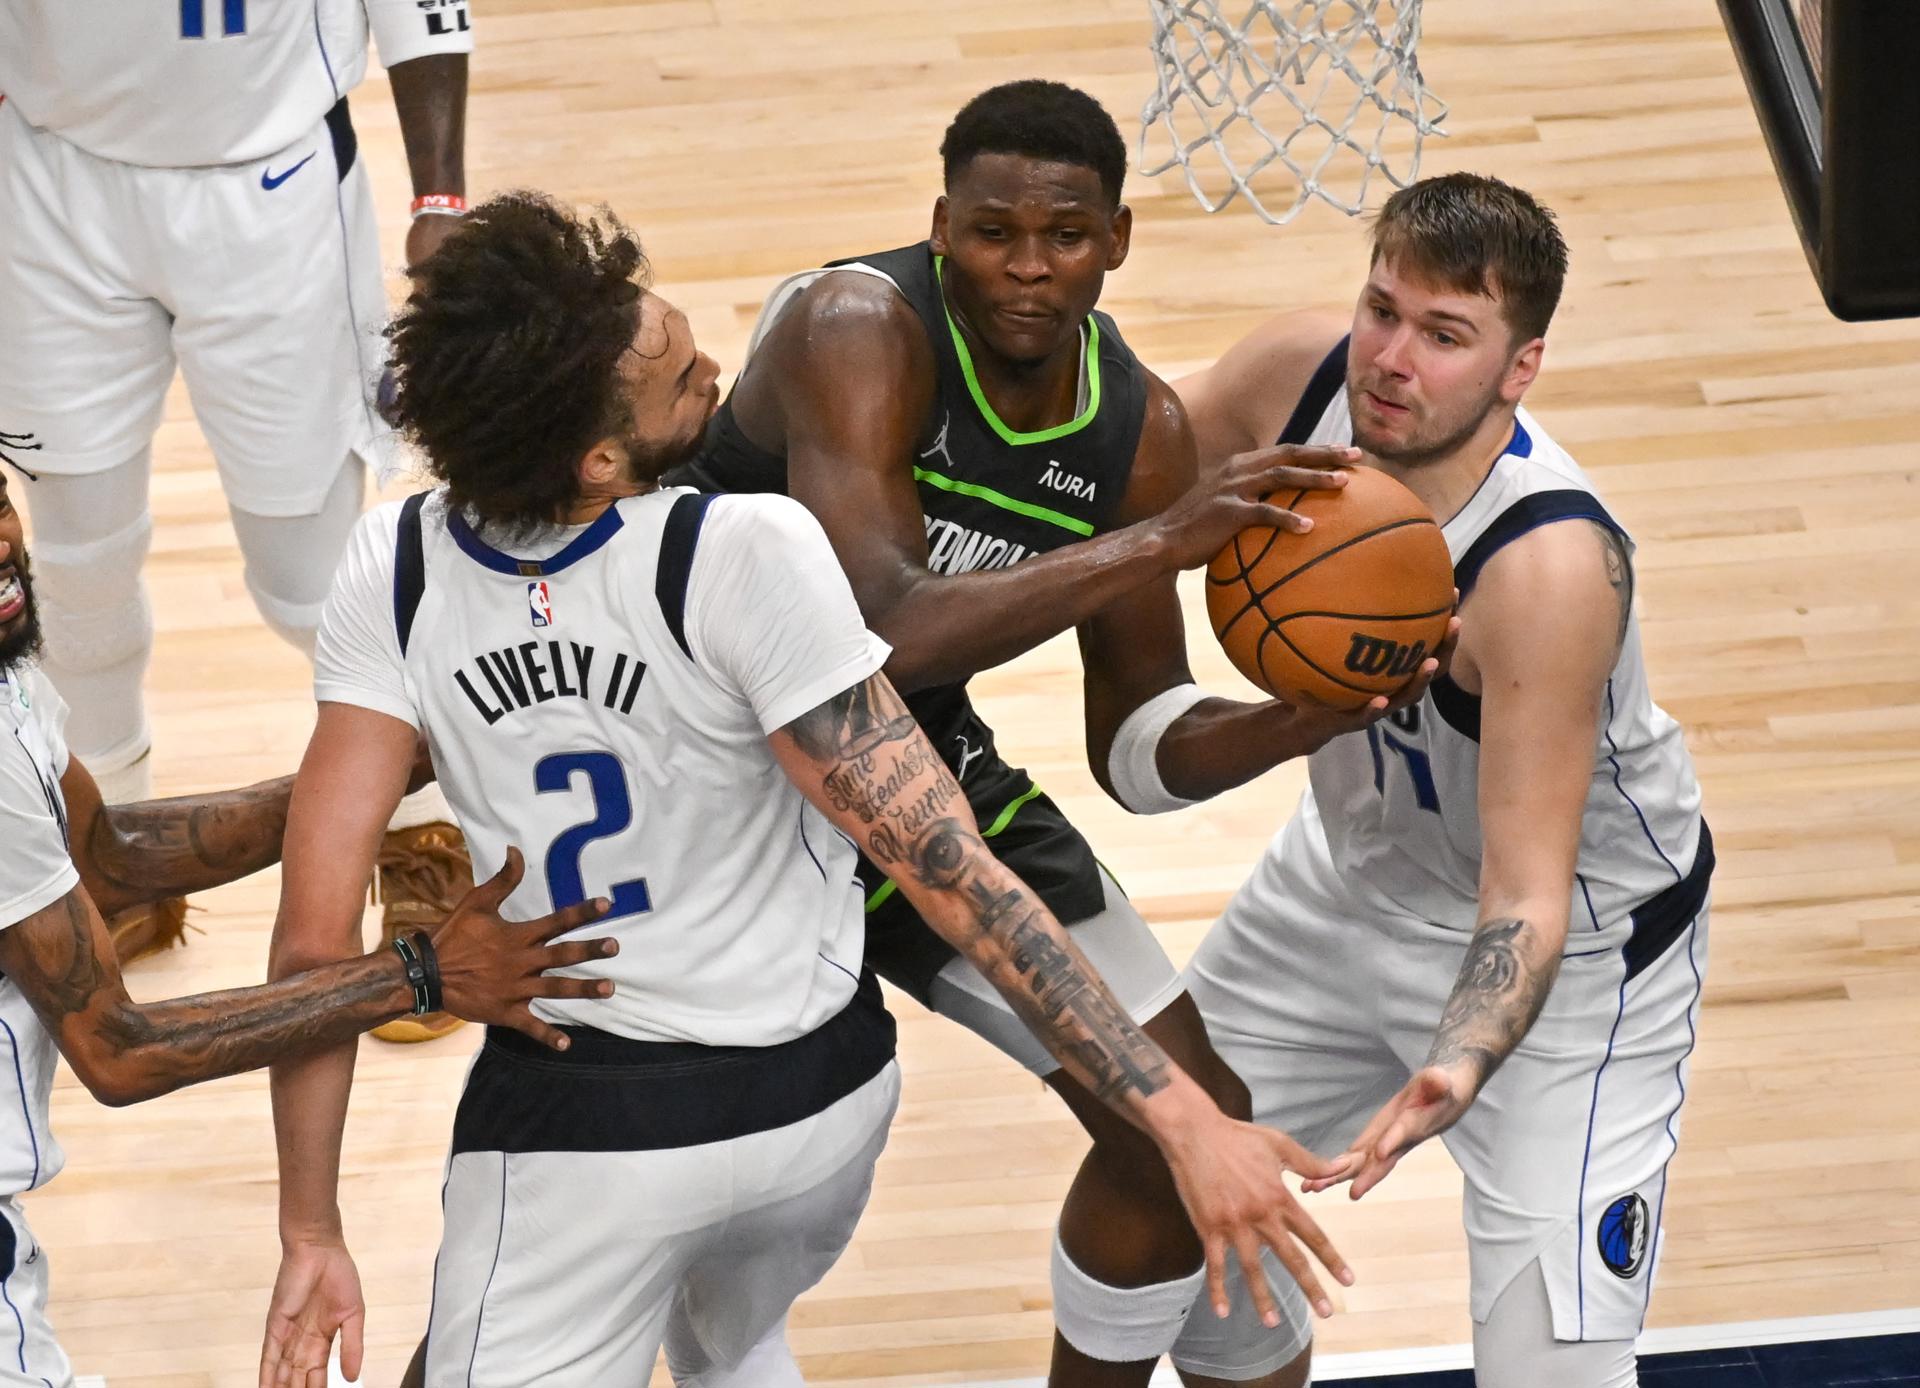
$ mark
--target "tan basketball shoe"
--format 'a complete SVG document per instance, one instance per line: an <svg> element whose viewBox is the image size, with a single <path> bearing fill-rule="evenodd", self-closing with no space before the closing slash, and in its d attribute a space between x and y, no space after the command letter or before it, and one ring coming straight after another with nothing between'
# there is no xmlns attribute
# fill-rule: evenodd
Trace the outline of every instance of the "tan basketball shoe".
<svg viewBox="0 0 1920 1388"><path fill-rule="evenodd" d="M382 906L382 942L388 946L399 935L437 926L451 913L461 897L473 885L470 858L459 828L444 821L386 832L376 862L373 899ZM374 1030L373 1035L387 1042L404 1043L425 1041L449 1034L464 1023L444 1012L399 1018Z"/></svg>
<svg viewBox="0 0 1920 1388"><path fill-rule="evenodd" d="M184 943L188 905L185 897L171 897L126 908L108 917L106 923L120 964L123 969L137 960Z"/></svg>

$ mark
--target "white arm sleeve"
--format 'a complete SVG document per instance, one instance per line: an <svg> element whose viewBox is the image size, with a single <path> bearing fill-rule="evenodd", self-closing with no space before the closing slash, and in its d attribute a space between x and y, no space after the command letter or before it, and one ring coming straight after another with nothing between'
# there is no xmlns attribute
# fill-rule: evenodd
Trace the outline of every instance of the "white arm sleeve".
<svg viewBox="0 0 1920 1388"><path fill-rule="evenodd" d="M751 705L763 731L769 734L881 670L891 648L866 628L848 582L820 525L800 503L775 495L727 495L711 501L702 526L689 579L685 630L696 661Z"/></svg>
<svg viewBox="0 0 1920 1388"><path fill-rule="evenodd" d="M384 713L420 728L420 718L407 688L395 620L393 586L398 523L402 502L392 502L376 507L361 518L350 537L323 612L315 653L315 700L347 703Z"/></svg>
<svg viewBox="0 0 1920 1388"><path fill-rule="evenodd" d="M382 66L389 69L412 59L439 54L470 54L474 48L468 0L363 0Z"/></svg>
<svg viewBox="0 0 1920 1388"><path fill-rule="evenodd" d="M1108 767L1109 779L1117 799L1132 812L1143 815L1172 812L1198 803L1175 796L1164 784L1157 765L1157 746L1173 723L1207 696L1190 682L1166 690L1145 702L1125 719L1116 733L1110 751Z"/></svg>

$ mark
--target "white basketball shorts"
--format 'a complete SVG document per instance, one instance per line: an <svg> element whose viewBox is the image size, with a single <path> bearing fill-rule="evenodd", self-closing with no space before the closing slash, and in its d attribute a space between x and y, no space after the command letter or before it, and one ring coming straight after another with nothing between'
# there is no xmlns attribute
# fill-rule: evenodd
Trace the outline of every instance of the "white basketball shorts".
<svg viewBox="0 0 1920 1388"><path fill-rule="evenodd" d="M1632 1339L1642 1326L1652 1287L1668 1165L1676 1147L1708 951L1706 885L1712 854L1703 831L1702 869L1638 912L1626 947L1583 950L1577 925L1542 1016L1444 1141L1465 1175L1464 1221L1470 1250L1472 1316L1484 1322L1496 1298L1532 1259L1541 1260L1558 1340ZM1217 1050L1252 1090L1254 1116L1325 1156L1340 1153L1424 1061L1470 939L1468 933L1362 904L1343 891L1333 865L1304 847L1315 838L1288 830L1272 846L1199 947L1186 975ZM1223 1334L1212 1315L1194 1315L1175 1362L1231 1366L1231 1347L1196 1343Z"/></svg>
<svg viewBox="0 0 1920 1388"><path fill-rule="evenodd" d="M0 1388L71 1388L73 1372L46 1316L50 1273L48 1255L35 1239L16 1200L9 1198L0 1201Z"/></svg>
<svg viewBox="0 0 1920 1388"><path fill-rule="evenodd" d="M136 457L155 432L177 359L231 504L256 516L300 516L317 510L351 451L378 469L387 456L389 435L372 408L384 359L381 329L386 317L377 228L344 102L300 141L260 163L202 168L152 169L101 159L25 121L11 103L0 103L0 432L31 436L38 449L13 455L34 472L81 474L105 470Z"/></svg>
<svg viewBox="0 0 1920 1388"><path fill-rule="evenodd" d="M492 1034L475 1062L459 1107L444 1197L445 1230L436 1268L425 1377L428 1388L589 1388L647 1382L664 1341L674 1361L733 1369L780 1327L794 1299L820 1280L842 1253L865 1206L900 1090L891 1025L870 982L842 1015L798 1041L761 1049L636 1043L578 1030L564 1060L513 1034Z"/></svg>

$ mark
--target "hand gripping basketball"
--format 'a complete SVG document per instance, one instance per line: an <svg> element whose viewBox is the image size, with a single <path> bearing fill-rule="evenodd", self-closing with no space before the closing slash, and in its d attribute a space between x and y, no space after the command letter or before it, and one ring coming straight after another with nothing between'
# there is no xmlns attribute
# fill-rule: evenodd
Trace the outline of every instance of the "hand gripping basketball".
<svg viewBox="0 0 1920 1388"><path fill-rule="evenodd" d="M1277 496L1298 496L1344 488L1349 478L1346 470L1362 457L1357 449L1282 445L1234 455L1211 470L1204 469L1196 484L1160 516L1157 528L1160 540L1180 569L1198 567L1211 561L1232 538L1252 526L1303 534L1313 528L1313 522L1271 499Z"/></svg>
<svg viewBox="0 0 1920 1388"><path fill-rule="evenodd" d="M1442 531L1418 496L1378 469L1359 467L1341 491L1302 490L1286 495L1286 506L1319 522L1306 534L1298 526L1258 525L1235 535L1209 566L1206 591L1211 624L1231 660L1249 680L1287 703L1362 711L1381 696L1392 697L1420 675L1449 634L1455 598L1451 558Z"/></svg>

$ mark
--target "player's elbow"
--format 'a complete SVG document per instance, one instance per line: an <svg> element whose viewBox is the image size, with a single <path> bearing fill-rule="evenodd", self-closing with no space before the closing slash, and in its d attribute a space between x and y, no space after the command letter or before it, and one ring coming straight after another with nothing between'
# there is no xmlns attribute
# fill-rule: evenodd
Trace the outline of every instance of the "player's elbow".
<svg viewBox="0 0 1920 1388"><path fill-rule="evenodd" d="M102 1044L91 1041L62 1049L76 1076L96 1101L107 1107L123 1108L156 1096L172 1086L161 1086L154 1083L151 1075L129 1055L111 1050Z"/></svg>

